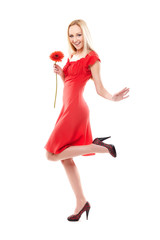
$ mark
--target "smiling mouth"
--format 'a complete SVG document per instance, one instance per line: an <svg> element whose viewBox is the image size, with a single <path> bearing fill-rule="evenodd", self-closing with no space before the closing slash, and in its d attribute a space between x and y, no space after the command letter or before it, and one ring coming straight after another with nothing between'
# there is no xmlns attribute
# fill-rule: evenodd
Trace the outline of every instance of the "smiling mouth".
<svg viewBox="0 0 160 240"><path fill-rule="evenodd" d="M77 43L78 44L74 43L75 46L79 46L81 42Z"/></svg>

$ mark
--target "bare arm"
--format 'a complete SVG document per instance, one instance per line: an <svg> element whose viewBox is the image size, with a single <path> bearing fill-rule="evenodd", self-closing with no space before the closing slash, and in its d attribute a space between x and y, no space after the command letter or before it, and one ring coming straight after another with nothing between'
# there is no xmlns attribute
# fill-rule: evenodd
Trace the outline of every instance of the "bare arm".
<svg viewBox="0 0 160 240"><path fill-rule="evenodd" d="M93 80L96 88L97 94L109 100L112 100L112 95L105 89L101 80L100 71L100 62L98 61L96 61L96 63L90 67L92 75Z"/></svg>
<svg viewBox="0 0 160 240"><path fill-rule="evenodd" d="M129 91L129 88L125 88L121 90L121 91L117 93L112 95L105 89L101 80L100 71L100 63L99 61L95 61L97 62L90 67L92 75L93 80L96 88L96 90L98 94L99 95L109 100L114 101L119 101L124 99L128 97L130 97L128 96L130 95L126 96Z"/></svg>

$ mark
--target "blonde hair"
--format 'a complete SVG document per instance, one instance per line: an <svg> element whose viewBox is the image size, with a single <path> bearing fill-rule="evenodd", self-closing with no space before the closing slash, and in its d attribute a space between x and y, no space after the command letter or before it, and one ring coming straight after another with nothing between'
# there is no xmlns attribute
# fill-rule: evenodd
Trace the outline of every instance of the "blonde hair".
<svg viewBox="0 0 160 240"><path fill-rule="evenodd" d="M69 37L69 28L74 25L76 25L80 27L82 31L83 35L84 42L83 53L86 55L88 52L88 50L93 50L91 36L89 30L85 21L80 19L76 20L75 20L70 23L68 27L67 34L68 32L68 46L69 56L71 56L71 55L76 53L76 49L71 43Z"/></svg>

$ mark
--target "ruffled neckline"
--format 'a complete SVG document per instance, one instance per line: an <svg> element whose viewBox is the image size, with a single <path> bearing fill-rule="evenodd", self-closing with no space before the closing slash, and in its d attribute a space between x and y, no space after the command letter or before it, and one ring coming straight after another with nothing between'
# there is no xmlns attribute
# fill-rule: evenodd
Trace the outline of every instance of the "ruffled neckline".
<svg viewBox="0 0 160 240"><path fill-rule="evenodd" d="M87 56L92 52L94 51L92 49L86 56L75 61L70 61L69 57L68 59L69 63L75 63L81 61L82 59L86 59Z"/></svg>

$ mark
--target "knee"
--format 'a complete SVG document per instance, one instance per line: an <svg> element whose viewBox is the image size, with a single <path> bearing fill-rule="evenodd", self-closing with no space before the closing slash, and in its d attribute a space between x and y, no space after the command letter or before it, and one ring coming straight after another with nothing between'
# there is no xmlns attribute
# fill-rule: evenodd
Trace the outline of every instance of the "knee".
<svg viewBox="0 0 160 240"><path fill-rule="evenodd" d="M46 156L47 160L51 160L51 156L53 156L53 153L46 151Z"/></svg>

